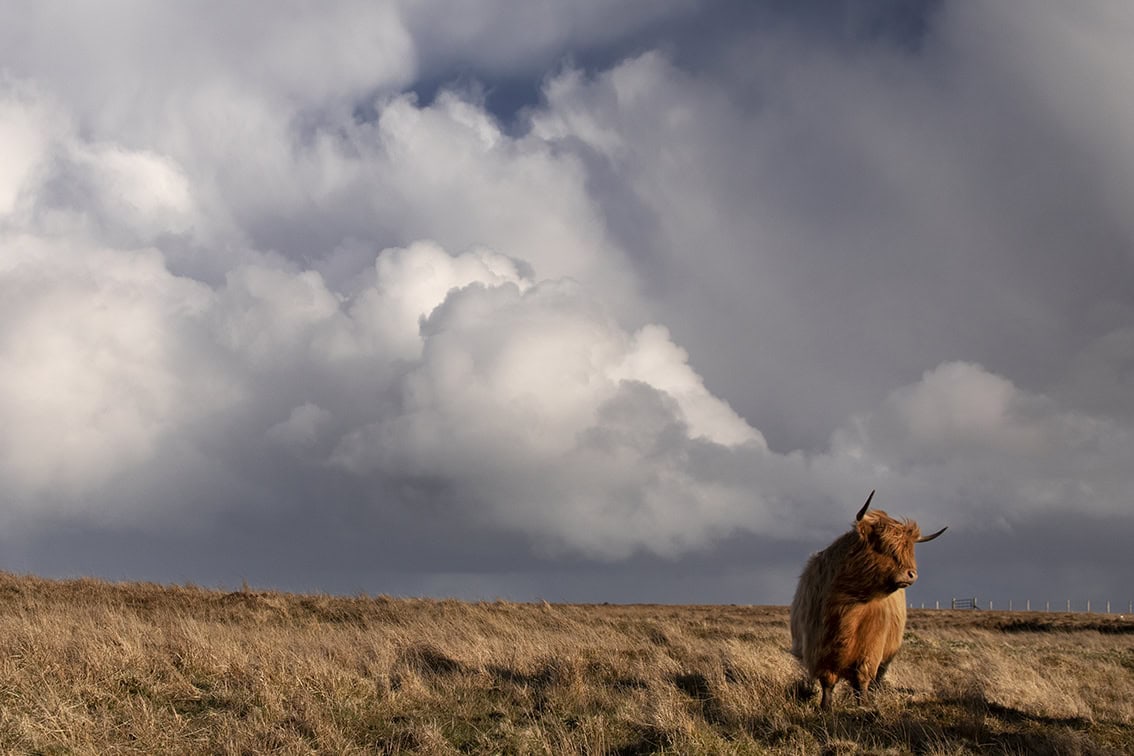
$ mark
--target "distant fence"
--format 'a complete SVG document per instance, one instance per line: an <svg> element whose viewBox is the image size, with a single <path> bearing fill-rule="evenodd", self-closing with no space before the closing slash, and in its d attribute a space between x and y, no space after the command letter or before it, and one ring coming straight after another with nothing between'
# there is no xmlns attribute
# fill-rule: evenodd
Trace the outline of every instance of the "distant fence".
<svg viewBox="0 0 1134 756"><path fill-rule="evenodd" d="M952 597L948 607L955 610L998 609L1002 611L1056 611L1098 613L1121 613L1134 614L1134 601L1128 601L1125 606L1120 603L1111 601L1097 602L1092 606L1092 600L1078 601L1053 602L1049 600L1040 603L1027 600L1022 605L1012 600L997 603L990 599L982 603L975 597ZM933 606L928 606L924 603L919 604L921 609L941 609L941 601L936 601ZM910 608L918 608L915 604L910 604Z"/></svg>

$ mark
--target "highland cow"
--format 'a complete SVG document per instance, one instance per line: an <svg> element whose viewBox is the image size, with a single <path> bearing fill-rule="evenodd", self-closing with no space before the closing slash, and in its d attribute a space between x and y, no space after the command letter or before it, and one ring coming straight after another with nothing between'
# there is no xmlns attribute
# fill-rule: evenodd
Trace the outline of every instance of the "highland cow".
<svg viewBox="0 0 1134 756"><path fill-rule="evenodd" d="M811 556L800 578L791 607L792 654L801 661L811 686L816 678L822 687L821 708L830 708L832 689L840 678L847 680L860 699L882 680L901 643L906 620L905 589L918 579L914 545L937 538L946 528L923 538L916 522L891 518L885 511L868 509L874 494L873 490L856 517L855 526L825 549Z"/></svg>

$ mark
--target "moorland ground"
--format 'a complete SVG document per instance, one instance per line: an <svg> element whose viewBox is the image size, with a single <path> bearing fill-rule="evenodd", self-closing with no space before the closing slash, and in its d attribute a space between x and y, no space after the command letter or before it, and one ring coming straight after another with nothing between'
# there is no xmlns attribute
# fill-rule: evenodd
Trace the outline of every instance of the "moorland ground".
<svg viewBox="0 0 1134 756"><path fill-rule="evenodd" d="M882 691L862 705L841 685L832 712L826 714L798 690L801 671L788 653L787 608L758 606L566 605L307 595L77 580L55 581L0 573L0 751L43 754L350 753L676 754L813 753L1134 753L1134 620L1125 616L1031 612L911 611L906 640Z"/></svg>

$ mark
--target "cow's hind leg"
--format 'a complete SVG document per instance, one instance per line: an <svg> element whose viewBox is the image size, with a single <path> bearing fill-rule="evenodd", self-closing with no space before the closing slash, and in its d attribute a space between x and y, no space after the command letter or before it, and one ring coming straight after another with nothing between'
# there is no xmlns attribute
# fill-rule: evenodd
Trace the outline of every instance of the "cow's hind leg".
<svg viewBox="0 0 1134 756"><path fill-rule="evenodd" d="M790 695L795 699L801 701L806 701L813 697L814 693L814 679L806 676L799 679L790 690Z"/></svg>
<svg viewBox="0 0 1134 756"><path fill-rule="evenodd" d="M828 711L831 707L831 697L832 691L838 679L837 675L831 672L821 672L818 676L822 692L820 703L820 708Z"/></svg>

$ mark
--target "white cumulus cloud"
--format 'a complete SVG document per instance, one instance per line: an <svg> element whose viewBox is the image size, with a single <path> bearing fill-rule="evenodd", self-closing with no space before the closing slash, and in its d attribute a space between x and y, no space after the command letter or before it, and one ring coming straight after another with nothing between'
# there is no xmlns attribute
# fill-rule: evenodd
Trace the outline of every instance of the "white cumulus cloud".
<svg viewBox="0 0 1134 756"><path fill-rule="evenodd" d="M187 431L195 420L219 411L238 398L238 391L202 344L206 338L204 316L212 305L211 292L199 283L171 275L155 251L124 252L88 246L79 241L3 237L0 276L0 412L4 419L0 435L0 470L7 485L5 494L34 508L38 496L64 495L80 502L94 496L103 485L155 460L163 441Z"/></svg>

